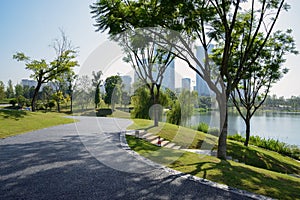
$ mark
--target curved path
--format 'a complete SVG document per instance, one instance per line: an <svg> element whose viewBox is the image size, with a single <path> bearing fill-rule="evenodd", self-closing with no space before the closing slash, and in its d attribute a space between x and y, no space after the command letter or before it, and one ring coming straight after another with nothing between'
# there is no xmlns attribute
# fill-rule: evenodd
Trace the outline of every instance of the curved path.
<svg viewBox="0 0 300 200"><path fill-rule="evenodd" d="M0 140L0 199L118 199L250 199L240 194L217 188L177 175L172 174L161 168L146 163L129 153L120 146L120 133L131 123L129 120L108 118L82 117L78 117L80 121L73 124L68 124L40 130Z"/></svg>

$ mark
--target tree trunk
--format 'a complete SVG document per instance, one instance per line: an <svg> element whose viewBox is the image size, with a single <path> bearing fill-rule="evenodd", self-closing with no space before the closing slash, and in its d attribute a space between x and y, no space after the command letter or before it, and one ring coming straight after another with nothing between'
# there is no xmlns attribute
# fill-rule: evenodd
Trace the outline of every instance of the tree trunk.
<svg viewBox="0 0 300 200"><path fill-rule="evenodd" d="M218 98L218 101L220 109L220 133L218 141L218 144L217 157L223 160L226 160L227 143L228 125L228 109L227 105L229 97L229 93L227 96L226 94L226 99L220 98Z"/></svg>
<svg viewBox="0 0 300 200"><path fill-rule="evenodd" d="M157 90L156 95L154 91L154 95L154 105L153 103L154 107L154 126L158 126L159 124L159 115L160 111L158 106L157 106L159 103L159 98L160 86L158 85L156 85Z"/></svg>
<svg viewBox="0 0 300 200"><path fill-rule="evenodd" d="M251 118L247 116L245 120L246 128L246 139L244 143L244 147L245 145L247 147L249 143L250 135L250 130L251 126L250 128L251 124L250 126L250 120Z"/></svg>
<svg viewBox="0 0 300 200"><path fill-rule="evenodd" d="M224 120L220 120L220 133L218 141L218 146L217 157L223 160L226 160L227 141L228 127L228 112L227 108L223 111L226 113L222 113L222 112L220 108L220 116L224 116L225 117Z"/></svg>
<svg viewBox="0 0 300 200"><path fill-rule="evenodd" d="M70 112L73 113L73 94L71 92L70 99Z"/></svg>
<svg viewBox="0 0 300 200"><path fill-rule="evenodd" d="M60 104L58 100L57 103L57 111L60 112Z"/></svg>
<svg viewBox="0 0 300 200"><path fill-rule="evenodd" d="M40 82L38 82L36 87L34 93L31 104L32 110L34 113L36 110L36 102L39 90L40 90L42 83Z"/></svg>

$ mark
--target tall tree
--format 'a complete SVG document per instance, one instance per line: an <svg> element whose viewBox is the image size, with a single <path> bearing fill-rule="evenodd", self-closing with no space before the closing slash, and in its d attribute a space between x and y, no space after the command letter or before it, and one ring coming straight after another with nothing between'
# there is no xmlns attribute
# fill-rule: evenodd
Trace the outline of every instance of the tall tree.
<svg viewBox="0 0 300 200"><path fill-rule="evenodd" d="M155 105L159 103L160 92L165 72L170 63L173 61L175 56L171 53L171 49L167 49L161 48L156 44L159 37L155 37L155 35L149 36L149 32L145 33L142 29L137 28L142 26L136 22L140 19L138 13L135 13L134 7L130 5L131 3L136 4L136 2L122 1L112 1L102 0L91 6L92 12L97 23L96 26L98 31L104 31L108 29L111 38L118 41L120 46L122 47L125 54L124 60L130 64L141 81L146 85L150 92L151 100L150 99L151 105ZM156 110L156 106L154 106L153 118L154 120L154 126L158 126L158 114L160 111ZM127 23L124 29L124 22L123 18L131 19L132 23ZM119 15L119 19L115 19L115 15ZM122 21L119 24L118 20Z"/></svg>
<svg viewBox="0 0 300 200"><path fill-rule="evenodd" d="M24 95L23 88L24 87L20 84L16 84L18 85L15 85L15 96L17 97L21 95L22 97Z"/></svg>
<svg viewBox="0 0 300 200"><path fill-rule="evenodd" d="M220 134L218 142L218 149L217 156L222 159L226 159L226 145L228 126L228 112L227 105L231 92L239 83L249 67L255 63L273 31L275 25L282 10L288 10L290 6L285 3L285 0L274 0L248 1L238 0L230 1L208 0L190 0L192 1L179 0L175 1L171 0L157 1L147 0L145 1L123 0L115 1L101 0L91 7L99 30L104 30L109 29L109 33L113 34L117 32L123 31L129 28L158 26L175 30L180 32L180 34L171 34L172 37L177 37L176 43L170 42L170 33L163 36L164 42L172 46L175 55L186 62L190 68L194 70L199 76L205 80L210 88L216 95L220 110ZM208 55L210 47L212 43L223 44L223 51L220 65L216 66L211 63ZM205 53L205 62L203 63L197 59L186 35L190 36L190 39L197 39L201 44ZM240 62L234 66L230 64L233 55L232 52L235 48L239 52ZM237 16L248 13L249 19L247 21ZM258 46L254 43L259 38L263 38L262 42ZM236 46L234 40L240 40L240 46ZM191 61L192 60L200 67L198 68ZM148 31L153 33L153 28L148 29ZM159 31L158 35L163 35Z"/></svg>
<svg viewBox="0 0 300 200"><path fill-rule="evenodd" d="M6 91L6 97L9 98L14 98L14 96L15 98L14 91L13 85L11 80L9 80L8 83Z"/></svg>
<svg viewBox="0 0 300 200"><path fill-rule="evenodd" d="M0 100L2 100L6 97L5 90L5 86L3 82L1 80L0 82Z"/></svg>
<svg viewBox="0 0 300 200"><path fill-rule="evenodd" d="M106 78L105 83L105 92L106 92L104 100L106 104L110 105L112 106L112 110L114 110L116 102L117 103L119 103L121 96L121 91L122 79L117 75L113 76L111 76Z"/></svg>
<svg viewBox="0 0 300 200"><path fill-rule="evenodd" d="M103 75L102 71L98 71L98 72L93 71L92 74L93 75L92 82L93 87L95 87L95 96L94 101L95 105L95 109L97 109L99 104L101 101L100 89L102 81L101 76Z"/></svg>
<svg viewBox="0 0 300 200"><path fill-rule="evenodd" d="M76 82L73 89L74 89L74 101L78 103L82 110L85 109L87 109L93 98L91 94L92 82L88 75L83 75L79 77L77 77Z"/></svg>
<svg viewBox="0 0 300 200"><path fill-rule="evenodd" d="M37 60L33 60L29 57L27 57L23 52L19 52L12 56L15 60L25 62L26 69L31 70L33 72L30 77L35 79L37 82L31 104L32 108L32 112L36 110L36 102L38 93L42 85L43 84L53 80L60 74L69 71L74 67L78 65L77 61L75 59L77 55L76 48L73 47L70 41L63 31L61 31L61 39L55 39L53 46L56 54L56 58L51 62L47 63L45 59Z"/></svg>
<svg viewBox="0 0 300 200"><path fill-rule="evenodd" d="M280 80L282 76L289 71L283 67L285 61L284 56L288 53L298 53L295 49L295 44L294 40L290 34L292 30L289 30L285 33L278 31L276 32L270 37L255 63L252 64L246 73L245 73L240 82L231 93L231 96L234 104L245 123L246 127L246 139L243 145L248 146L249 141L251 129L251 119L255 113L261 106L265 101L269 92L269 91L273 84ZM234 65L238 64L239 60L233 60L230 62ZM254 42L257 43L262 43L261 39Z"/></svg>

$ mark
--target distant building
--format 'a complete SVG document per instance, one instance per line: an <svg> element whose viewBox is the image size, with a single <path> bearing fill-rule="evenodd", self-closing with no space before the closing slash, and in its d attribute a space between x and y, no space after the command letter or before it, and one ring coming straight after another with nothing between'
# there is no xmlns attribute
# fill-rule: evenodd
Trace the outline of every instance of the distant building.
<svg viewBox="0 0 300 200"><path fill-rule="evenodd" d="M168 65L163 75L162 83L162 87L167 88L168 88L173 91L175 90L175 62L173 59ZM154 80L156 80L158 75L158 68L159 66L155 64L153 67L152 74ZM139 80L139 77L137 73L135 71L134 76L134 81L136 84ZM141 70L142 72L144 71L142 70Z"/></svg>
<svg viewBox="0 0 300 200"><path fill-rule="evenodd" d="M199 96L210 96L210 90L206 82L197 74L196 75L196 91L197 91ZM205 59L205 52L202 46L197 46L196 49L196 57L201 64L204 65ZM213 45L210 45L209 49L208 50L208 54L212 53ZM197 64L197 69L201 72L200 66L198 65Z"/></svg>
<svg viewBox="0 0 300 200"><path fill-rule="evenodd" d="M182 81L182 90L186 90L190 91L191 85L191 79L189 78L183 78Z"/></svg>
<svg viewBox="0 0 300 200"><path fill-rule="evenodd" d="M126 76L120 76L122 80L122 83L124 87L124 91L129 92L127 93L131 93L131 86L132 78L128 75L124 75Z"/></svg>
<svg viewBox="0 0 300 200"><path fill-rule="evenodd" d="M172 60L167 67L163 76L162 86L169 89L173 91L175 90L175 62L176 61Z"/></svg>
<svg viewBox="0 0 300 200"><path fill-rule="evenodd" d="M34 87L38 86L37 85L37 81L33 80L26 79L22 79L21 82L21 84L24 88L24 86L28 86L29 88Z"/></svg>

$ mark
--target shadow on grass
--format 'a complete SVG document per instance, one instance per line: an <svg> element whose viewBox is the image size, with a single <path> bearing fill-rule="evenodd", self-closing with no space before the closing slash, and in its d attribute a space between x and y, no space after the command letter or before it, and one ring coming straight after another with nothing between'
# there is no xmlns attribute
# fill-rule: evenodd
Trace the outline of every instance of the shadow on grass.
<svg viewBox="0 0 300 200"><path fill-rule="evenodd" d="M296 180L275 177L271 175L260 172L255 171L241 165L231 165L231 163L227 161L213 162L203 162L193 163L186 166L195 169L190 171L190 174L206 179L218 182L235 187L241 189L250 191L256 193L258 192L264 195L281 199L296 199L300 198L300 194L299 191L300 187L299 182L295 181Z"/></svg>
<svg viewBox="0 0 300 200"><path fill-rule="evenodd" d="M268 196L270 196L281 199L291 199L300 198L299 190L300 188L299 181L291 177L282 177L277 174L275 175L265 170L259 169L255 170L246 165L220 160L214 157L202 157L196 154L189 153L185 153L177 151L171 152L173 150L159 150L161 148L134 137L127 136L127 140L131 148L148 158L158 163L167 164L176 170L216 182L225 184L233 187Z"/></svg>
<svg viewBox="0 0 300 200"><path fill-rule="evenodd" d="M21 118L25 118L23 117L27 115L27 112L26 111L18 110L11 110L5 109L7 110L1 109L0 110L0 118L7 119L12 119L19 120Z"/></svg>
<svg viewBox="0 0 300 200"><path fill-rule="evenodd" d="M287 174L300 174L300 165L293 165L289 163L285 163L282 159L279 158L283 157L283 156L274 152L274 154L278 155L277 157L275 156L271 156L266 153L262 151L258 151L252 147L246 147L242 145L240 145L235 142L228 142L227 149L227 153L235 159L237 159L241 162L245 163L245 164L261 168L267 169L273 171L282 173Z"/></svg>

